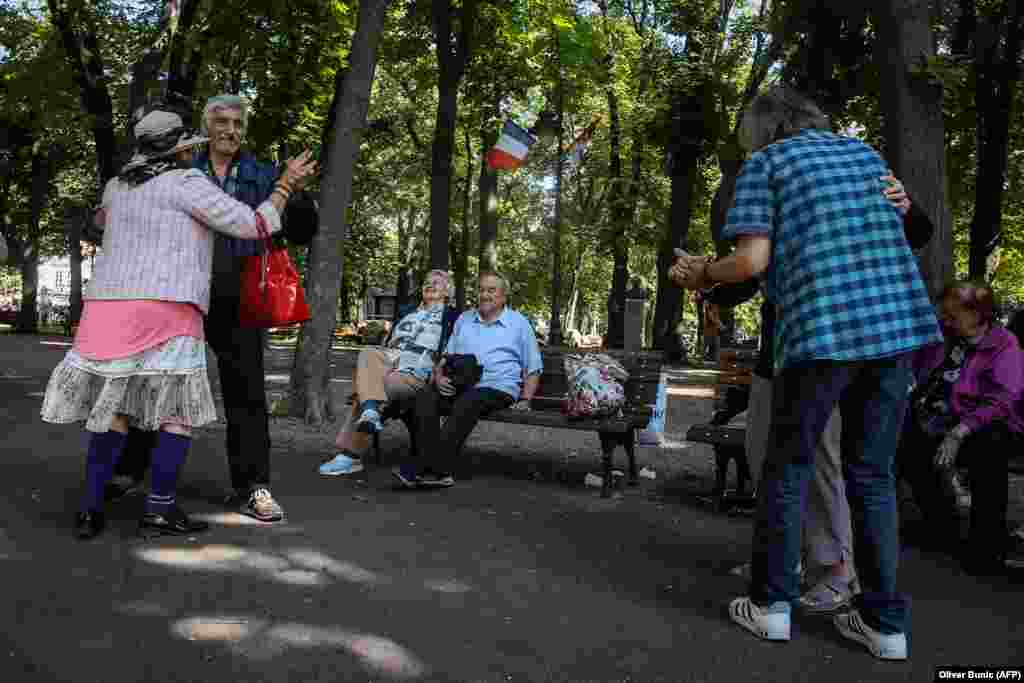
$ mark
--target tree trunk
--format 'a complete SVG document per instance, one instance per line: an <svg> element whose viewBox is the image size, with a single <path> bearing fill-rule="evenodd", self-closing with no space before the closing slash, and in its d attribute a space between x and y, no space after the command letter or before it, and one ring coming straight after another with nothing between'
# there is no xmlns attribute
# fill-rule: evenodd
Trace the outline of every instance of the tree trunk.
<svg viewBox="0 0 1024 683"><path fill-rule="evenodd" d="M83 304L82 253L81 244L84 224L91 216L91 211L86 207L76 207L66 226L70 269L69 321L74 324L80 321Z"/></svg>
<svg viewBox="0 0 1024 683"><path fill-rule="evenodd" d="M398 219L399 233L398 237L399 259L399 270L396 288L396 312L402 308L411 301L412 286L414 279L414 268L417 240L417 210L414 206L408 209L408 219L403 229L403 221L400 215Z"/></svg>
<svg viewBox="0 0 1024 683"><path fill-rule="evenodd" d="M989 41L977 40L973 69L976 76L977 146L977 174L975 192L975 208L970 229L969 274L970 279L989 280L988 259L1000 242L1004 189L1008 162L1009 128L1020 68L1019 63L1024 5L1018 2L1010 4L1015 8L1008 18L1002 14L988 24ZM1002 55L999 54L999 36L1004 29L1006 37Z"/></svg>
<svg viewBox="0 0 1024 683"><path fill-rule="evenodd" d="M377 58L377 50L389 0L361 0L356 27L346 69L339 71L336 77L332 116L325 131L329 164L322 182L319 229L311 244L307 269L307 296L313 318L302 326L291 378L292 412L301 416L310 424L319 424L331 414L329 383L329 355L337 317L337 306L344 263L342 256L347 232L347 212L351 200L353 175L369 105Z"/></svg>
<svg viewBox="0 0 1024 683"><path fill-rule="evenodd" d="M668 168L671 180L670 204L663 238L659 248L657 264L658 280L653 329L653 347L665 351L669 360L676 362L685 362L686 350L677 333L683 301L684 293L668 280L667 273L674 259L674 248L685 248L691 219L700 158L708 133L707 118L707 84L700 84L691 92L678 92L674 98ZM692 48L694 55L700 57L695 44ZM714 220L712 216L712 231L714 235Z"/></svg>
<svg viewBox="0 0 1024 683"><path fill-rule="evenodd" d="M478 0L464 0L460 14L459 32L453 37L453 9L449 0L437 0L431 4L438 68L438 102L432 152L430 266L435 269L447 270L449 266L449 247L452 159L458 108L458 89L471 52L470 40L473 33Z"/></svg>
<svg viewBox="0 0 1024 683"><path fill-rule="evenodd" d="M622 172L621 147L621 126L617 96L613 90L609 88L606 94L609 108L610 156L610 176L609 181L612 185L609 191L610 220L611 224L609 236L614 260L612 285L607 304L608 328L606 343L607 348L624 348L624 307L628 276L628 225L626 221L628 217L627 200Z"/></svg>
<svg viewBox="0 0 1024 683"><path fill-rule="evenodd" d="M456 286L456 305L459 311L465 310L467 298L468 258L470 243L471 230L469 222L473 169L473 161L471 143L468 127L465 132L466 170L464 186L461 241L455 274Z"/></svg>
<svg viewBox="0 0 1024 683"><path fill-rule="evenodd" d="M935 227L934 236L918 257L921 273L931 295L936 296L953 273L951 236L952 220L947 197L944 128L941 85L911 71L935 55L934 38L931 27L930 1L926 0L877 0L874 10L877 35L875 54L881 77L880 110L886 113L883 129L886 143L886 155L894 174L903 181L914 201L931 219Z"/></svg>
<svg viewBox="0 0 1024 683"><path fill-rule="evenodd" d="M668 280L668 271L674 260L674 248L685 248L692 215L693 198L698 169L696 149L688 152L680 149L680 154L673 158L671 175L670 198L665 235L659 248L657 260L657 290L653 328L653 348L665 351L670 359L677 362L684 361L686 353L677 333L684 292Z"/></svg>
<svg viewBox="0 0 1024 683"><path fill-rule="evenodd" d="M101 191L109 179L116 175L115 160L116 154L113 109L96 28L91 19L71 9L67 3L60 0L48 0L52 21L59 33L76 82L79 87L82 106L91 121L97 160L97 177Z"/></svg>
<svg viewBox="0 0 1024 683"><path fill-rule="evenodd" d="M449 263L451 169L457 112L458 82L439 85L440 89L432 150L431 215L430 264L433 269L449 270Z"/></svg>
<svg viewBox="0 0 1024 683"><path fill-rule="evenodd" d="M171 37L169 65L167 75L167 91L169 96L178 98L179 103L184 104L183 121L187 127L197 127L193 122L193 109L191 105L199 72L202 65L203 51L194 45L189 51L188 40L201 0L181 0L180 12L177 26Z"/></svg>
<svg viewBox="0 0 1024 683"><path fill-rule="evenodd" d="M51 170L51 154L42 148L42 142L37 142L33 149L32 160L32 174L28 238L26 242L25 256L22 266L23 290L21 310L19 312L16 328L18 332L35 332L38 326L37 303L39 248L42 215L48 201Z"/></svg>
<svg viewBox="0 0 1024 683"><path fill-rule="evenodd" d="M564 116L564 86L557 30L553 29L555 44L556 64L558 71L556 102L557 118L554 213L552 222L553 234L553 269L551 291L551 317L549 327L548 342L550 346L562 346L562 304L561 300L562 280L561 248L562 226L561 210L562 204L562 189L564 170L564 161L562 152Z"/></svg>
<svg viewBox="0 0 1024 683"><path fill-rule="evenodd" d="M34 333L38 331L38 277L39 255L38 242L35 238L23 242L22 257L20 261L20 271L22 283L21 306L18 313L15 326L15 331L21 333Z"/></svg>
<svg viewBox="0 0 1024 683"><path fill-rule="evenodd" d="M571 274L570 296L565 319L565 328L568 332L574 330L579 331L576 323L579 294L579 274L582 268L582 264L585 251L582 241L580 241L574 268Z"/></svg>
<svg viewBox="0 0 1024 683"><path fill-rule="evenodd" d="M482 154L480 174L478 184L478 192L480 223L479 228L479 272L494 271L498 270L499 263L497 246L498 226L498 172L489 168L486 162L486 154L496 144L499 133L494 127L485 124L481 131ZM499 112L499 104L495 103L494 110L496 119Z"/></svg>
<svg viewBox="0 0 1024 683"><path fill-rule="evenodd" d="M353 322L352 313L353 308L352 285L352 275L351 270L348 266L346 256L344 252L344 246L342 246L341 265L341 281L339 286L338 307L338 324L349 324Z"/></svg>

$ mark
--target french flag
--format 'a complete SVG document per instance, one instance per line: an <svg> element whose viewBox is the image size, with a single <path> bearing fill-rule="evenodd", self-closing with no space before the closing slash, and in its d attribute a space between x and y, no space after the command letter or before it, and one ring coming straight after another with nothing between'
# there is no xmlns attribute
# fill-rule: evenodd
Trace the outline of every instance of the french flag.
<svg viewBox="0 0 1024 683"><path fill-rule="evenodd" d="M519 168L525 161L530 147L537 141L535 137L521 127L510 121L505 121L500 136L495 146L487 152L486 162L490 169L512 170Z"/></svg>

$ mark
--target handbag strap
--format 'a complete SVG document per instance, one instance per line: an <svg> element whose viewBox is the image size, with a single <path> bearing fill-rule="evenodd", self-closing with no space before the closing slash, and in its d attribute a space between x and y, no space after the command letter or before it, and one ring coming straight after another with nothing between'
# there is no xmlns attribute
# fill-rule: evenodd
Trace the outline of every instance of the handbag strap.
<svg viewBox="0 0 1024 683"><path fill-rule="evenodd" d="M266 295L266 282L268 267L268 257L272 247L272 240L264 218L258 211L255 213L256 219L256 226L259 237L264 243L264 249L261 255L261 268L259 289Z"/></svg>

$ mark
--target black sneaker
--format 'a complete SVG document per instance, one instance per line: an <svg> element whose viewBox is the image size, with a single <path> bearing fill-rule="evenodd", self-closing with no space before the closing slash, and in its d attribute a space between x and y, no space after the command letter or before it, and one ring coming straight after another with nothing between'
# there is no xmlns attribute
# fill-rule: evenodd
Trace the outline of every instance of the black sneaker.
<svg viewBox="0 0 1024 683"><path fill-rule="evenodd" d="M140 521L139 527L141 532L149 530L162 534L183 535L206 531L210 527L207 522L192 519L179 507L175 506L165 513L151 512L146 512Z"/></svg>
<svg viewBox="0 0 1024 683"><path fill-rule="evenodd" d="M454 476L447 474L439 474L427 471L416 478L416 483L419 487L428 488L446 488L454 485Z"/></svg>
<svg viewBox="0 0 1024 683"><path fill-rule="evenodd" d="M420 477L418 470L414 465L401 465L392 468L392 475L403 488L412 489L417 488Z"/></svg>
<svg viewBox="0 0 1024 683"><path fill-rule="evenodd" d="M103 532L105 525L105 516L102 511L92 510L77 513L74 532L76 537L81 540L86 540L94 538Z"/></svg>
<svg viewBox="0 0 1024 683"><path fill-rule="evenodd" d="M116 476L104 486L104 500L108 502L116 502L130 495L140 492L142 489L141 483L127 476Z"/></svg>

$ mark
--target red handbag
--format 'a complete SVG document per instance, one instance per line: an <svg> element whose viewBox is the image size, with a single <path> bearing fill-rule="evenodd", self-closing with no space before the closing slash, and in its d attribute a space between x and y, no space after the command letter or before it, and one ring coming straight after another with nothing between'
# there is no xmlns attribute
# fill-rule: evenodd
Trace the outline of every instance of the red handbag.
<svg viewBox="0 0 1024 683"><path fill-rule="evenodd" d="M260 236L264 242L264 254L246 257L242 272L240 312L240 326L246 328L265 328L289 326L309 320L311 316L309 307L306 303L300 278L285 248L275 248L261 216L257 215L257 225Z"/></svg>

